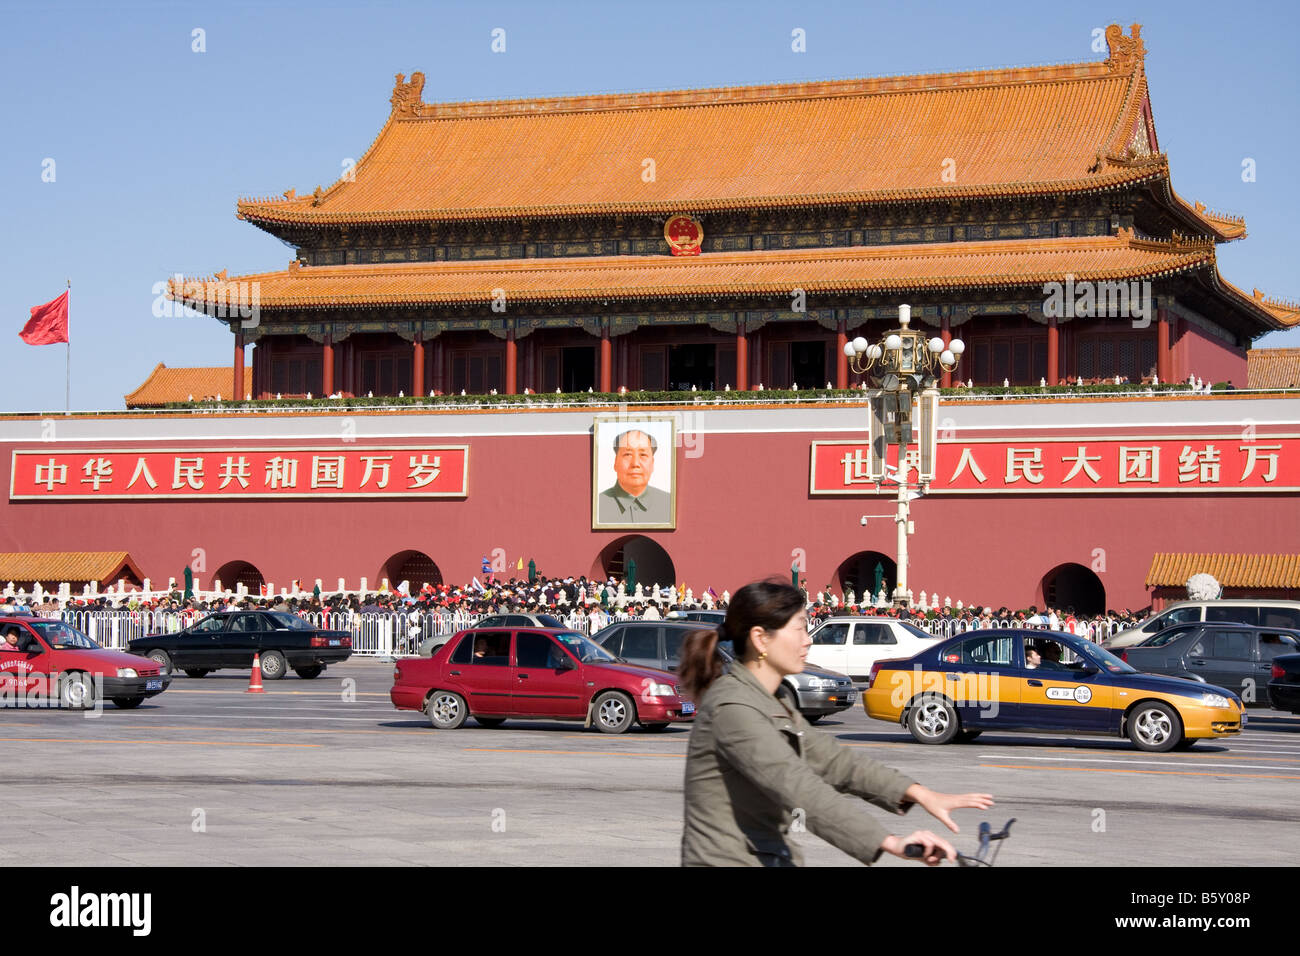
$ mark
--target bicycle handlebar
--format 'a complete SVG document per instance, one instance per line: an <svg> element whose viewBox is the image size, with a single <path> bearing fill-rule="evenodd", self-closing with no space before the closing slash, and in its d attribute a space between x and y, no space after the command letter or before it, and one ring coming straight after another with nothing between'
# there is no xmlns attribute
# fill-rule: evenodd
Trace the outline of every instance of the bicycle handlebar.
<svg viewBox="0 0 1300 956"><path fill-rule="evenodd" d="M987 821L981 822L979 829L980 846L975 856L968 856L959 852L957 856L958 866L992 866L997 854L995 848L991 850L991 844L995 841L1002 841L1009 837L1011 827L1016 818L1010 818L999 833L993 833ZM917 859L925 856L925 845L918 843L910 843L904 846L903 854L906 858Z"/></svg>

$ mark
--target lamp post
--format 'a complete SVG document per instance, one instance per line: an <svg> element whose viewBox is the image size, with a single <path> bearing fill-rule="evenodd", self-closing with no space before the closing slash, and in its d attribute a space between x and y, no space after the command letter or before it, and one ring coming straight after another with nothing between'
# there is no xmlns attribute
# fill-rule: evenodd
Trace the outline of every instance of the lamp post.
<svg viewBox="0 0 1300 956"><path fill-rule="evenodd" d="M934 472L938 400L938 376L955 369L965 348L961 339L954 339L946 346L939 336L927 339L923 333L910 328L910 305L902 304L899 308L899 328L885 334L879 343L873 344L859 336L843 347L853 372L858 375L872 373L872 381L882 391L871 400L881 405L873 410L872 459L871 471L878 484L884 478L884 444L898 444L899 450L896 480L898 484L897 507L894 519L897 526L897 572L893 603L900 606L910 603L907 586L908 536L911 532L910 501L924 493ZM919 395L921 411L920 459L916 493L908 490L906 455L911 440L912 404ZM876 445L875 422L883 423L883 445ZM893 414L893 429L887 426L891 410Z"/></svg>

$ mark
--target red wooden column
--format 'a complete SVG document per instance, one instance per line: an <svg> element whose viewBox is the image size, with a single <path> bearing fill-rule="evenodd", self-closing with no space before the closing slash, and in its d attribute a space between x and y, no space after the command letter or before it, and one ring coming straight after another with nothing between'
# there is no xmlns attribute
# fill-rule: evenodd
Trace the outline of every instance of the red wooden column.
<svg viewBox="0 0 1300 956"><path fill-rule="evenodd" d="M848 358L844 350L848 343L847 328L847 320L841 319L838 323L836 342L836 389L848 389Z"/></svg>
<svg viewBox="0 0 1300 956"><path fill-rule="evenodd" d="M1047 345L1047 385L1057 385L1059 380L1059 330L1056 315L1048 316Z"/></svg>
<svg viewBox="0 0 1300 956"><path fill-rule="evenodd" d="M322 354L322 388L323 396L328 396L334 393L334 352L331 333L326 333Z"/></svg>
<svg viewBox="0 0 1300 956"><path fill-rule="evenodd" d="M1170 382L1173 376L1172 355L1170 344L1170 324L1166 309L1160 308L1157 312L1157 375L1161 383Z"/></svg>
<svg viewBox="0 0 1300 956"><path fill-rule="evenodd" d="M441 337L434 339L432 347L432 389L439 392L445 392L447 388L445 381L444 368L444 350Z"/></svg>
<svg viewBox="0 0 1300 956"><path fill-rule="evenodd" d="M602 325L599 356L599 391L606 393L612 392L612 345L609 335L608 325Z"/></svg>
<svg viewBox="0 0 1300 956"><path fill-rule="evenodd" d="M506 346L505 394L517 394L517 345L515 341L515 334L513 329L509 329L507 333Z"/></svg>
<svg viewBox="0 0 1300 956"><path fill-rule="evenodd" d="M236 401L242 401L245 396L244 377L245 355L244 334L241 326L235 328L235 340L233 374L233 393Z"/></svg>
<svg viewBox="0 0 1300 956"><path fill-rule="evenodd" d="M417 332L414 339L413 346L412 390L414 395L421 396L425 395L424 381L425 359L425 350L421 332Z"/></svg>
<svg viewBox="0 0 1300 956"><path fill-rule="evenodd" d="M736 341L736 389L743 392L749 388L748 380L749 360L747 336L744 327L745 319L738 319Z"/></svg>

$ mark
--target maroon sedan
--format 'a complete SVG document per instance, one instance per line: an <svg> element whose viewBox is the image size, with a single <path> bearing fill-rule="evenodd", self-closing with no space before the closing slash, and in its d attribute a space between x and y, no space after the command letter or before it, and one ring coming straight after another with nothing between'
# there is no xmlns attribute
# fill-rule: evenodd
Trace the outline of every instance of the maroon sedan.
<svg viewBox="0 0 1300 956"><path fill-rule="evenodd" d="M636 722L649 731L661 730L673 722L693 720L695 706L679 695L675 675L656 669L625 664L580 633L558 629L480 629L460 631L429 658L398 661L390 696L398 710L424 710L435 729L460 728L470 715L483 726L497 727L509 718L581 720L605 733L625 733Z"/></svg>

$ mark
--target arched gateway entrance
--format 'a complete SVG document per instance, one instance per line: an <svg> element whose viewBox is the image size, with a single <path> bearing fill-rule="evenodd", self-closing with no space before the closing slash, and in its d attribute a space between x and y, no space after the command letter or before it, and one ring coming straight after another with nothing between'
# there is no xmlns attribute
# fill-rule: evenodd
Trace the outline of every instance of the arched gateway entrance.
<svg viewBox="0 0 1300 956"><path fill-rule="evenodd" d="M627 576L629 562L635 562L637 582L647 588L656 583L663 585L676 583L676 571L671 558L661 546L650 538L638 535L619 537L608 543L598 556L588 576L598 580L604 580L611 576L622 580Z"/></svg>
<svg viewBox="0 0 1300 956"><path fill-rule="evenodd" d="M414 550L406 550L393 555L381 568L380 579L387 578L391 589L396 589L402 581L408 581L412 595L421 589L426 583L434 586L441 585L443 581L440 569L430 557L422 552Z"/></svg>
<svg viewBox="0 0 1300 956"><path fill-rule="evenodd" d="M222 590L236 591L239 585L243 585L247 592L253 595L259 595L265 580L260 570L250 563L242 560L228 561L217 569L213 576L213 582L220 582Z"/></svg>
<svg viewBox="0 0 1300 956"><path fill-rule="evenodd" d="M851 556L840 564L831 583L841 593L845 593L851 588L859 602L866 600L868 595L875 595L882 587L887 602L890 598L897 583L897 565L894 559L878 551L862 551Z"/></svg>
<svg viewBox="0 0 1300 956"><path fill-rule="evenodd" d="M1054 568L1043 577L1040 586L1040 593L1043 605L1050 608L1065 609L1072 607L1076 614L1092 616L1105 613L1105 588L1097 574L1084 566L1074 563L1065 563Z"/></svg>

